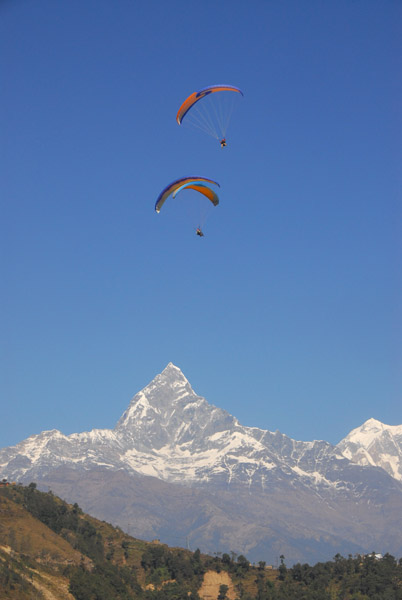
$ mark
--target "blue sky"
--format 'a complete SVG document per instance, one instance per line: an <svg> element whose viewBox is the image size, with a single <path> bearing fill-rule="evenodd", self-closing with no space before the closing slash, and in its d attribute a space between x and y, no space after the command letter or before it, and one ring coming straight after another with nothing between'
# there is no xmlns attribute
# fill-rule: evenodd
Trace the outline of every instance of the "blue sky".
<svg viewBox="0 0 402 600"><path fill-rule="evenodd" d="M219 1L47 0L3 0L0 4L0 93L1 299L1 446L11 445L45 429L57 428L64 433L113 427L134 395L171 361L181 368L197 393L236 416L242 424L280 431L300 440L323 439L335 443L371 416L389 424L402 424L401 95L402 5L396 1ZM245 94L231 122L226 149L203 133L177 126L175 117L182 100L193 91L218 82L239 86ZM153 206L160 191L175 178L197 174L220 182L220 204L209 216L203 240L194 235L194 226L171 202L157 216Z"/></svg>

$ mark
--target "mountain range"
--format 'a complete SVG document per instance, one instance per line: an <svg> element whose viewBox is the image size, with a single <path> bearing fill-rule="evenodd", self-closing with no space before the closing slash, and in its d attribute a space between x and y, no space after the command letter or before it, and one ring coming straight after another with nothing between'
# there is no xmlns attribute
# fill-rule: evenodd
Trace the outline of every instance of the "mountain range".
<svg viewBox="0 0 402 600"><path fill-rule="evenodd" d="M184 546L210 553L231 551L244 554L252 561L264 560L274 565L282 553L291 562L315 562L332 558L336 553L347 554L388 551L397 556L402 556L402 426L389 426L371 418L335 446L323 441L302 442L294 440L284 434L241 425L236 418L197 395L179 368L170 362L144 389L136 394L114 428L66 435L54 429L34 435L14 446L0 450L0 477L25 483L35 481L41 489L49 489L69 501L78 502L86 512L117 525L137 537L145 539L158 538L171 545Z"/></svg>

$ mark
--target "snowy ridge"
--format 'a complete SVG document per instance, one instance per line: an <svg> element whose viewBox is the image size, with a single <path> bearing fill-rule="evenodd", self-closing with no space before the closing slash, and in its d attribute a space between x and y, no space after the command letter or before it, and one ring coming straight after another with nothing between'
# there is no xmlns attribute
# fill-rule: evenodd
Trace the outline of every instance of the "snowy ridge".
<svg viewBox="0 0 402 600"><path fill-rule="evenodd" d="M402 483L402 425L394 426L386 425L375 419L371 418L359 427L353 430L339 443L337 447L344 456L351 461L356 464L364 466L368 465L381 467L390 475Z"/></svg>
<svg viewBox="0 0 402 600"><path fill-rule="evenodd" d="M38 477L52 468L67 466L86 470L101 467L152 476L167 482L200 485L211 483L219 487L240 485L250 490L265 489L276 481L292 481L292 485L312 488L319 490L324 488L337 490L345 485L338 473L350 464L380 466L396 479L401 480L402 427L390 427L372 419L353 431L336 447L322 441L305 442L293 440L283 434L240 425L237 419L225 411L209 404L205 399L197 395L179 368L169 362L166 368L135 396L113 430L95 430L66 436L57 430L47 431L23 441L15 446L0 451L0 465L2 476L15 480Z"/></svg>

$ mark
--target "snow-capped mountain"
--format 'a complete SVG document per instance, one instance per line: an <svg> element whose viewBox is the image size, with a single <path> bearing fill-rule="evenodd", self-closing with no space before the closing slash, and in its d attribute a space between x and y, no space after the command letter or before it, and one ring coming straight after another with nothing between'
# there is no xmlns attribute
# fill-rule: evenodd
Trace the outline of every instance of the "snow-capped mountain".
<svg viewBox="0 0 402 600"><path fill-rule="evenodd" d="M68 465L76 468L89 469L97 466L154 476L164 481L181 483L188 482L197 485L210 481L227 486L236 483L263 488L277 470L283 475L309 481L317 485L339 486L340 482L326 477L329 464L334 461L346 462L342 454L325 441L298 442L278 432L274 433L257 428L241 426L236 418L225 411L211 405L203 398L197 395L179 368L170 363L163 372L133 398L128 408L113 430L97 430L66 436L56 430L43 432L0 452L0 470L7 470L8 476L17 479L40 476L51 468Z"/></svg>
<svg viewBox="0 0 402 600"><path fill-rule="evenodd" d="M372 418L359 427L351 431L337 446L340 452L348 459L357 464L364 466L368 465L381 467L388 473L397 480L402 481L402 425L396 426L392 426L386 425Z"/></svg>
<svg viewBox="0 0 402 600"><path fill-rule="evenodd" d="M35 481L70 500L79 502L85 510L122 526L135 520L135 528L130 532L146 538L159 537L172 544L178 533L205 551L238 550L256 559L267 559L267 553L285 553L296 560L333 556L337 551L372 550L402 550L402 540L396 523L402 510L401 460L401 430L370 421L351 433L336 447L324 441L303 442L293 440L284 434L241 425L236 418L197 395L179 368L170 363L143 390L136 394L113 430L95 430L66 436L56 430L42 432L0 452L0 477L26 482ZM385 541L393 547L381 546Z"/></svg>

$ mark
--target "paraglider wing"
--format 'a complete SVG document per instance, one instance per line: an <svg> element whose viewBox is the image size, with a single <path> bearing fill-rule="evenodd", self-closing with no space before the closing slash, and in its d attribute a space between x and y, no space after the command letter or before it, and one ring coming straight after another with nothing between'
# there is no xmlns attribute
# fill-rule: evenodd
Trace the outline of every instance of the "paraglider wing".
<svg viewBox="0 0 402 600"><path fill-rule="evenodd" d="M212 85L193 93L183 102L178 111L176 119L178 124L180 125L183 119L189 110L200 100L209 94L217 92L230 91L240 93L243 97L243 92L238 88L234 86L228 85Z"/></svg>
<svg viewBox="0 0 402 600"><path fill-rule="evenodd" d="M204 182L211 183L220 187L218 183L212 180L202 177L185 177L174 181L165 188L162 191L158 197L155 204L155 212L159 213L164 203L169 196L178 189L188 184L200 182Z"/></svg>
<svg viewBox="0 0 402 600"><path fill-rule="evenodd" d="M186 183L174 191L172 197L175 198L178 193L184 189L191 189L201 193L209 199L215 207L219 204L219 199L216 193L209 187L202 183Z"/></svg>

